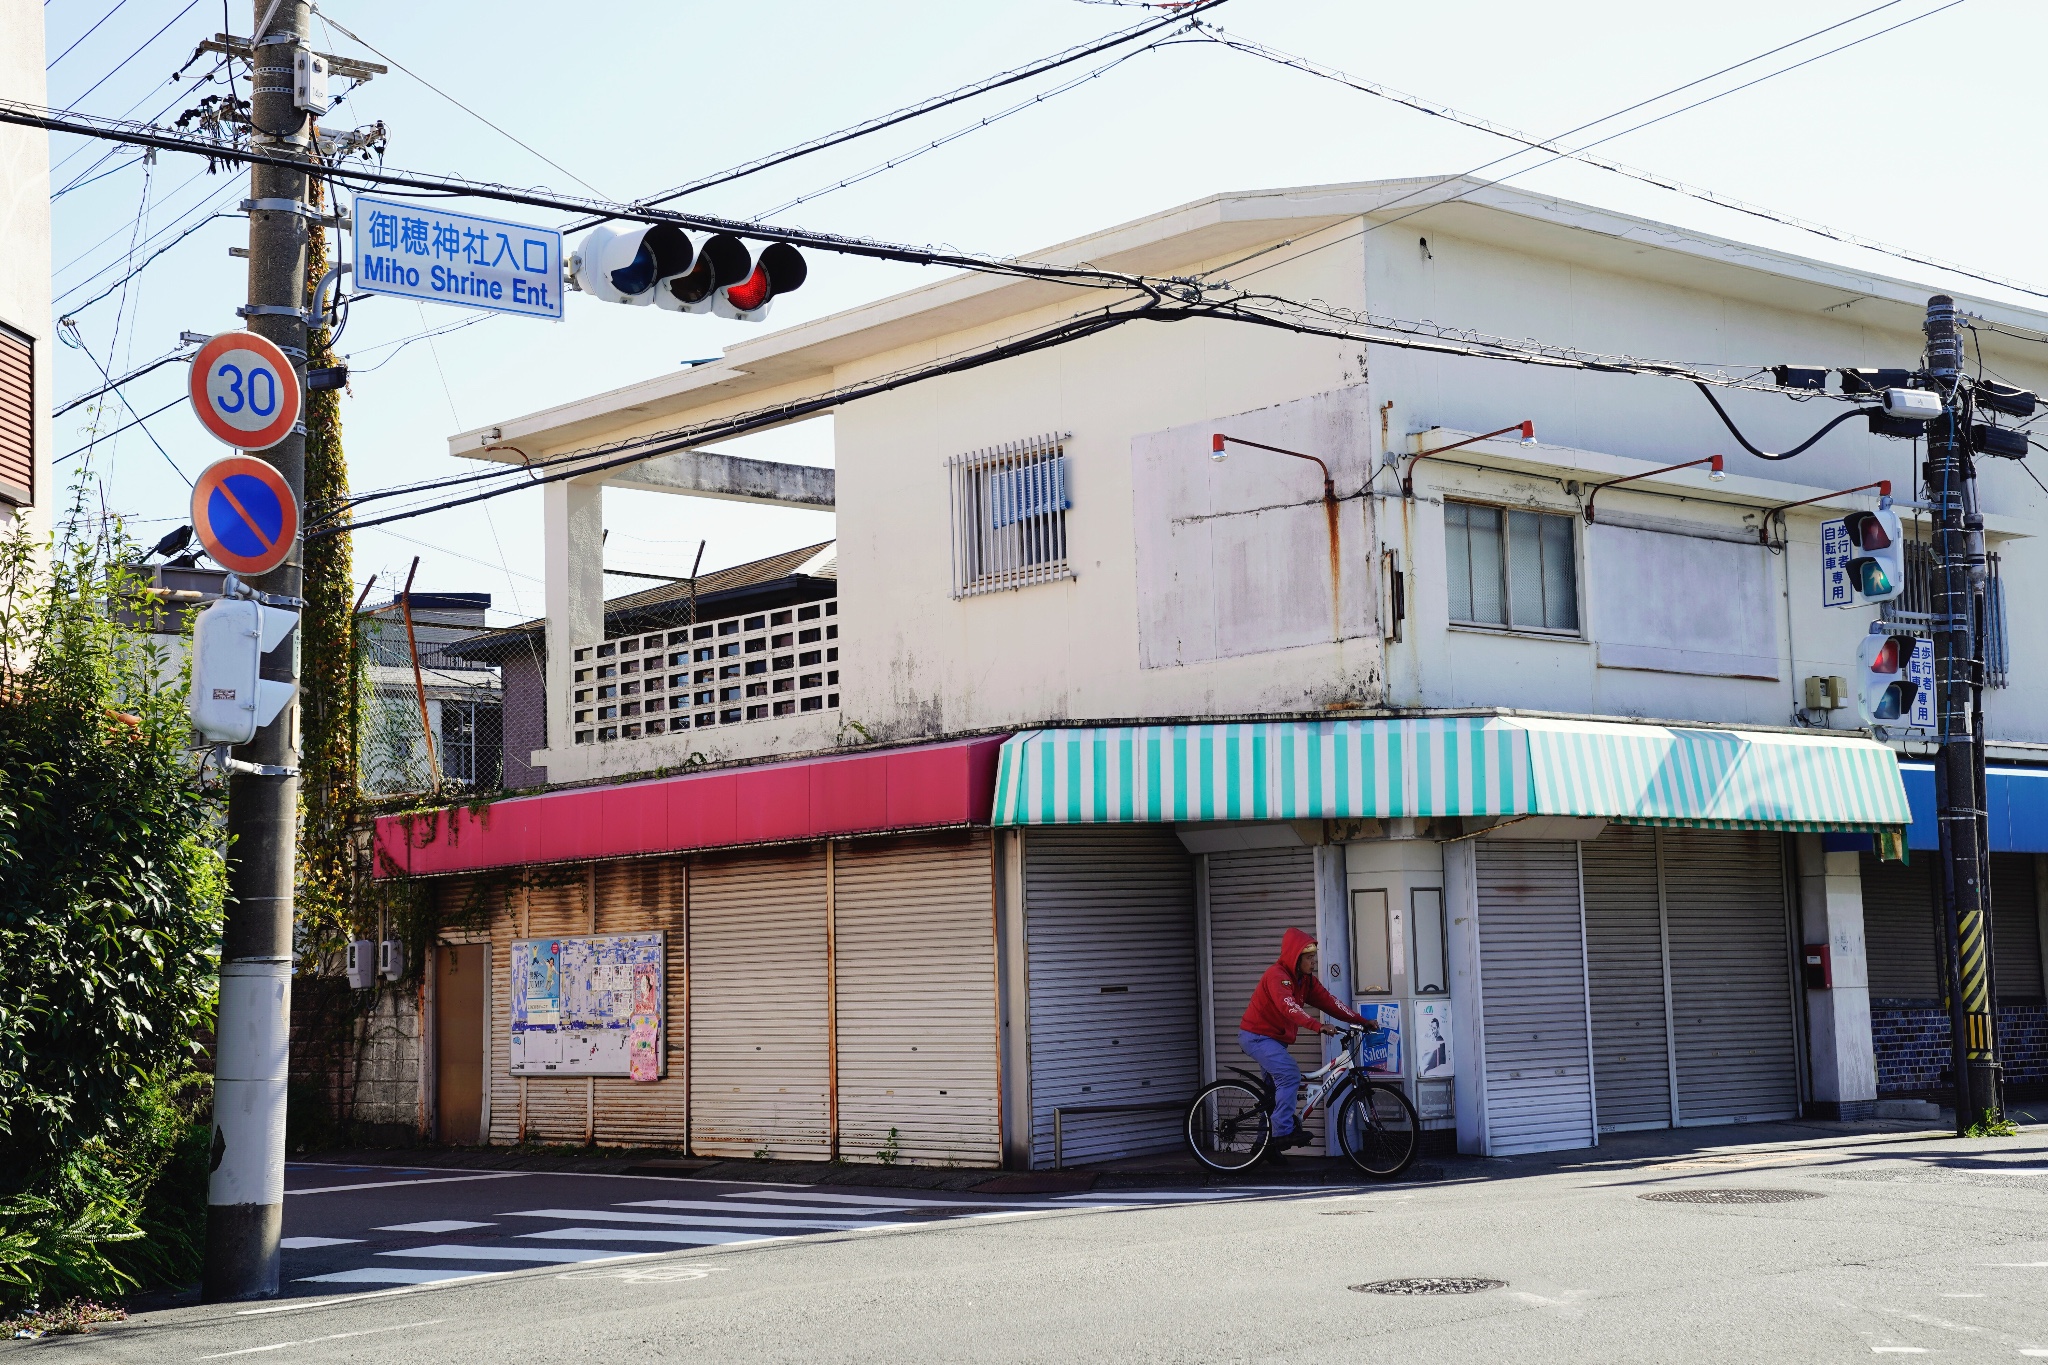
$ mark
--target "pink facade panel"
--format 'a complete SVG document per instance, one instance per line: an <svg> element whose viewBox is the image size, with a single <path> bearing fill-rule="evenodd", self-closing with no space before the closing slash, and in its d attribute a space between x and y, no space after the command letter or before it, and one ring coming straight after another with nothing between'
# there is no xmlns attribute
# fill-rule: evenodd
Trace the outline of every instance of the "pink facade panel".
<svg viewBox="0 0 2048 1365"><path fill-rule="evenodd" d="M990 819L997 754L1004 736L882 752L840 756L507 799L474 812L462 806L420 815L378 817L376 875L435 875L539 863L570 862L913 828L984 824Z"/></svg>

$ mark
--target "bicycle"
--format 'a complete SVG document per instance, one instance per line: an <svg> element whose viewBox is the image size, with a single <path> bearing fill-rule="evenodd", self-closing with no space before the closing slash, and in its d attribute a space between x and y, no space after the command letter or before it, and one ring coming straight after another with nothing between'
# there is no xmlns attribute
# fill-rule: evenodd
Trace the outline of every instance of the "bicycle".
<svg viewBox="0 0 2048 1365"><path fill-rule="evenodd" d="M1396 1082L1369 1079L1363 1056L1364 1028L1345 1027L1345 1043L1336 1057L1305 1077L1296 1121L1299 1125L1319 1102L1337 1115L1337 1139L1346 1156L1366 1175L1388 1180L1408 1169L1419 1149L1419 1119L1413 1106ZM1242 1171L1267 1156L1273 1141L1274 1084L1264 1073L1231 1066L1242 1079L1220 1079L1204 1087L1188 1106L1184 1128L1190 1149L1201 1164L1218 1171Z"/></svg>

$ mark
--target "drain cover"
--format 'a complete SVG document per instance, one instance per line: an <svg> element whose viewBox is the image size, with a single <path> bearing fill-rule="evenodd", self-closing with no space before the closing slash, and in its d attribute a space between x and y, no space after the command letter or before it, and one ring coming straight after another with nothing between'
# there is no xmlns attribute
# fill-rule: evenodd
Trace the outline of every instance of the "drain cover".
<svg viewBox="0 0 2048 1365"><path fill-rule="evenodd" d="M1394 1279L1350 1286L1355 1292L1395 1295L1455 1295L1475 1293L1505 1287L1506 1282L1496 1279L1477 1277L1422 1277Z"/></svg>
<svg viewBox="0 0 2048 1365"><path fill-rule="evenodd" d="M1763 1204L1793 1202L1823 1197L1815 1192L1780 1189L1703 1188L1672 1190L1643 1194L1638 1197L1651 1202L1718 1205Z"/></svg>

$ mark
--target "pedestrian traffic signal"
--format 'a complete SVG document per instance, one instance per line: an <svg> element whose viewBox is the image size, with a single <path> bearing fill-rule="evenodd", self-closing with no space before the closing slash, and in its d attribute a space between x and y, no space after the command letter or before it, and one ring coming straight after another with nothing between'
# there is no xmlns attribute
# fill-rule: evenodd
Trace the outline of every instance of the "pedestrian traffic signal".
<svg viewBox="0 0 2048 1365"><path fill-rule="evenodd" d="M673 312L706 313L748 322L763 320L775 298L800 288L807 276L807 264L796 248L784 242L770 242L756 257L739 238L720 232L695 243L680 227L665 224L620 226L603 225L593 230L568 260L570 279L579 289L605 302L639 305L652 304Z"/></svg>
<svg viewBox="0 0 2048 1365"><path fill-rule="evenodd" d="M280 645L298 625L298 613L238 597L221 597L199 614L194 627L188 711L196 731L209 743L242 744L252 741L259 729L273 720L298 691L296 682L260 678L261 657Z"/></svg>
<svg viewBox="0 0 2048 1365"><path fill-rule="evenodd" d="M1859 713L1865 723L1909 724L1920 685L1908 675L1914 642L1910 636L1872 633L1859 645Z"/></svg>
<svg viewBox="0 0 2048 1365"><path fill-rule="evenodd" d="M1849 546L1848 575L1857 606L1890 600L1900 595L1904 589L1903 538L1900 519L1889 507L1881 506L1878 510L1854 512L1843 520Z"/></svg>

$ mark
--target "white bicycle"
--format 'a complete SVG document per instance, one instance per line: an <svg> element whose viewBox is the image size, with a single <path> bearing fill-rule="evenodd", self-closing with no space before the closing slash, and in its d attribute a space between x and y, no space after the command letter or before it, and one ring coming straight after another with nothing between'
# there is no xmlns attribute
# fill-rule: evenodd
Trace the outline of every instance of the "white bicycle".
<svg viewBox="0 0 2048 1365"><path fill-rule="evenodd" d="M1371 1079L1363 1059L1363 1042L1369 1030L1353 1026L1343 1029L1344 1045L1335 1058L1303 1078L1296 1122L1300 1124L1319 1103L1336 1116L1337 1139L1345 1155L1366 1175L1389 1180L1406 1170L1418 1152L1420 1127L1415 1109L1396 1082ZM1268 1154L1273 1141L1272 1118L1276 1101L1275 1085L1264 1073L1231 1066L1241 1079L1218 1080L1204 1087L1191 1102L1184 1123L1189 1148L1202 1164L1220 1172L1249 1168Z"/></svg>

